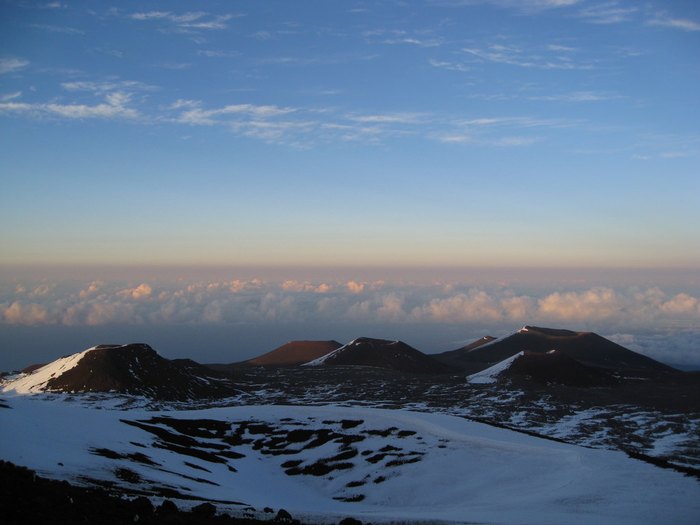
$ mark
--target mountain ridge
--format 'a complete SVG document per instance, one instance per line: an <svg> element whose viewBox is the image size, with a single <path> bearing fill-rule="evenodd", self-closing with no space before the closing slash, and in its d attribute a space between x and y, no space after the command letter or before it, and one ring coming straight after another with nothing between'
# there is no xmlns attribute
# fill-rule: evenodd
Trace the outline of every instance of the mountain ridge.
<svg viewBox="0 0 700 525"><path fill-rule="evenodd" d="M3 392L14 390L19 393L58 392L72 393L77 392L113 392L131 395L144 395L149 397L172 400L181 400L197 398L227 397L237 393L230 379L189 359L167 360L145 343L132 343L123 345L97 345L81 352L58 359L46 365L5 383L2 388Z"/></svg>
<svg viewBox="0 0 700 525"><path fill-rule="evenodd" d="M2 391L15 390L20 393L53 392L112 392L166 399L219 398L236 394L235 381L244 377L246 368L297 368L302 375L305 368L370 368L409 374L445 374L469 376L490 368L519 353L524 354L499 374L499 378L576 386L614 386L619 380L682 375L689 381L688 374L623 347L594 333L532 326L527 325L514 333L501 339L486 336L456 350L435 354L426 354L402 341L360 337L344 345L335 340L303 340L291 341L271 351L245 361L228 365L202 365L190 359L165 360L146 344L138 343L123 345L103 344L56 360L44 366L25 369L29 372L2 382Z"/></svg>
<svg viewBox="0 0 700 525"><path fill-rule="evenodd" d="M583 365L635 374L650 375L677 372L674 368L648 357L628 349L593 332L577 332L569 330L546 328L527 325L514 333L501 339L494 338L487 341L480 339L469 345L458 349L433 355L436 359L446 364L456 367L469 374L476 373L508 358L520 351L543 354L555 349L562 354L577 361Z"/></svg>

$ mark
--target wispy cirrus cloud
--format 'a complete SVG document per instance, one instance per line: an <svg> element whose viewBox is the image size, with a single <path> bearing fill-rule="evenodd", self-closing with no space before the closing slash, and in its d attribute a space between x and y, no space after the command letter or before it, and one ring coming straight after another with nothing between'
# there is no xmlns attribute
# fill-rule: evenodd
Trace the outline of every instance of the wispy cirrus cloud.
<svg viewBox="0 0 700 525"><path fill-rule="evenodd" d="M0 102L8 102L12 100L14 100L21 97L23 92L19 91L14 92L1 95L0 96Z"/></svg>
<svg viewBox="0 0 700 525"><path fill-rule="evenodd" d="M447 144L462 144L493 147L522 147L532 145L543 140L542 133L552 130L560 130L581 124L576 121L561 119L542 119L530 117L500 117L483 117L467 119L454 119L451 123L451 128L445 131L440 131L433 134L431 138Z"/></svg>
<svg viewBox="0 0 700 525"><path fill-rule="evenodd" d="M237 51L233 51L217 50L207 49L209 50L198 50L196 55L212 58L232 58L237 57L241 55L241 53Z"/></svg>
<svg viewBox="0 0 700 525"><path fill-rule="evenodd" d="M205 11L187 12L179 14L168 11L155 11L150 11L138 12L127 15L130 19L143 22L157 22L166 23L170 28L185 32L209 30L222 30L228 28L228 21L233 18L243 16L241 15L227 14L213 15Z"/></svg>
<svg viewBox="0 0 700 525"><path fill-rule="evenodd" d="M347 117L353 121L363 123L394 124L415 124L426 121L429 117L429 115L422 113L381 113L383 114L361 115L354 115Z"/></svg>
<svg viewBox="0 0 700 525"><path fill-rule="evenodd" d="M383 44L394 45L414 45L420 47L437 47L441 45L441 41L438 39L430 39L411 37L403 36L405 37L392 38L388 38L382 41Z"/></svg>
<svg viewBox="0 0 700 525"><path fill-rule="evenodd" d="M23 69L28 66L30 62L26 60L18 58L0 58L0 74L6 74L15 72Z"/></svg>
<svg viewBox="0 0 700 525"><path fill-rule="evenodd" d="M449 7L466 7L478 5L491 5L502 8L514 9L526 13L533 14L548 10L570 7L579 4L583 0L430 0L431 4Z"/></svg>
<svg viewBox="0 0 700 525"><path fill-rule="evenodd" d="M588 70L594 68L594 63L589 61L575 61L571 57L563 55L559 52L555 52L547 46L535 49L528 47L511 44L502 44L491 44L481 47L467 47L460 49L463 53L481 61L527 68L550 70Z"/></svg>
<svg viewBox="0 0 700 525"><path fill-rule="evenodd" d="M550 95L529 96L528 99L541 101L564 102L571 102L575 103L588 102L596 102L614 100L624 98L621 96L607 93L591 91L575 91L569 93Z"/></svg>
<svg viewBox="0 0 700 525"><path fill-rule="evenodd" d="M389 45L406 45L427 48L439 47L444 43L441 37L435 35L433 30L422 30L388 29L380 28L378 29L368 30L362 33L362 36L370 43Z"/></svg>
<svg viewBox="0 0 700 525"><path fill-rule="evenodd" d="M501 117L461 118L436 112L397 111L393 112L350 112L334 107L298 107L242 102L211 106L198 99L179 99L169 104L150 104L152 93L161 91L159 87L139 81L111 79L64 81L60 86L67 95L46 102L22 100L22 92L9 93L0 98L0 113L36 117L49 117L75 119L121 119L144 124L158 122L162 124L219 127L237 135L267 142L305 148L333 142L359 142L377 144L407 136L446 143L458 143L474 146L528 146L542 140L541 134L535 135L522 131L533 128L561 128L573 126L575 122L528 117ZM594 100L595 94L582 92L571 96L577 100ZM74 99L68 102L61 100L68 96Z"/></svg>
<svg viewBox="0 0 700 525"><path fill-rule="evenodd" d="M579 10L576 16L591 24L606 25L615 24L632 21L639 11L638 7L623 6L616 0L611 2L605 2L586 6Z"/></svg>
<svg viewBox="0 0 700 525"><path fill-rule="evenodd" d="M196 126L221 126L235 134L272 143L284 143L288 145L300 147L307 147L316 141L317 137L314 131L320 129L321 123L315 119L311 119L311 112L291 107L282 107L274 105L260 105L247 103L241 104L231 104L215 108L206 108L202 101L190 100L178 100L168 108L173 115L168 118L177 123Z"/></svg>
<svg viewBox="0 0 700 525"><path fill-rule="evenodd" d="M119 92L113 92L106 95L103 102L96 104L87 104L77 103L71 104L53 103L32 103L11 101L7 102L0 102L0 113L23 114L38 116L48 116L72 119L120 119L135 120L141 118L141 113L136 109L128 106L131 99L130 94Z"/></svg>
<svg viewBox="0 0 700 525"><path fill-rule="evenodd" d="M155 86L138 81L124 80L114 80L112 81L74 81L61 83L61 87L68 91L81 91L103 93L117 91L154 91L159 89Z"/></svg>
<svg viewBox="0 0 700 525"><path fill-rule="evenodd" d="M450 71L463 72L468 72L472 69L467 65L463 63L450 61L431 59L428 63L433 67Z"/></svg>
<svg viewBox="0 0 700 525"><path fill-rule="evenodd" d="M211 109L204 109L201 101L183 100L177 100L170 108L175 110L184 109L177 118L179 122L188 124L199 125L213 125L223 123L218 117L242 116L263 119L272 118L290 114L298 111L297 109L288 107L284 108L273 105L233 104Z"/></svg>
<svg viewBox="0 0 700 525"><path fill-rule="evenodd" d="M655 17L648 21L648 25L662 27L690 32L700 31L700 22L684 18L673 17L665 13L657 13Z"/></svg>
<svg viewBox="0 0 700 525"><path fill-rule="evenodd" d="M54 33L60 33L70 35L85 35L85 31L75 28L68 26L62 26L47 24L30 24L29 27L31 28Z"/></svg>

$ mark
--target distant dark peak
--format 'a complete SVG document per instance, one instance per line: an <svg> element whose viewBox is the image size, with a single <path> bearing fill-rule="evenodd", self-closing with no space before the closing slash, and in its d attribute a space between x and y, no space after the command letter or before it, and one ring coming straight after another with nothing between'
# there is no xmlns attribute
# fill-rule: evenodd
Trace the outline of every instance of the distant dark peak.
<svg viewBox="0 0 700 525"><path fill-rule="evenodd" d="M380 339L365 337L358 337L340 348L309 363L310 366L366 366L391 370L408 373L423 373L430 374L451 372L450 368L401 341Z"/></svg>
<svg viewBox="0 0 700 525"><path fill-rule="evenodd" d="M264 367L281 367L296 366L318 358L331 352L339 348L344 345L334 340L295 340L290 341L279 347L271 351L241 363L235 363L227 365L208 365L214 369L225 371L234 369L238 367L263 366Z"/></svg>
<svg viewBox="0 0 700 525"><path fill-rule="evenodd" d="M520 352L526 352L538 354L547 354L553 350L555 356L561 355L572 359L583 365L619 371L628 374L634 373L643 376L673 372L672 368L621 346L592 332L578 332L570 330L547 328L527 325L516 332L502 339L492 340L481 339L459 349L435 355L436 359L448 365L460 368L469 374L482 371ZM540 363L536 358L529 358L526 362L530 361ZM543 362L550 363L551 359Z"/></svg>

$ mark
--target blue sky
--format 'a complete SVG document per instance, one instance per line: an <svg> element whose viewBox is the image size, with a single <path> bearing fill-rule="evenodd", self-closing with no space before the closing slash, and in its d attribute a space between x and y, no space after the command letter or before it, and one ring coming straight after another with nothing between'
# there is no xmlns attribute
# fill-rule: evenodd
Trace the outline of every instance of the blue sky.
<svg viewBox="0 0 700 525"><path fill-rule="evenodd" d="M0 82L2 264L155 264L282 265L591 266L696 267L700 263L699 206L700 7L694 2L605 2L582 0L424 1L406 2L10 2L2 2Z"/></svg>
<svg viewBox="0 0 700 525"><path fill-rule="evenodd" d="M132 2L0 1L0 346L0 369L105 342L146 340L168 354L227 362L264 352L291 338L348 338L364 335L404 339L426 351L446 350L484 334L503 335L527 323L597 331L662 360L699 365L700 297L700 3L692 1L514 0Z"/></svg>

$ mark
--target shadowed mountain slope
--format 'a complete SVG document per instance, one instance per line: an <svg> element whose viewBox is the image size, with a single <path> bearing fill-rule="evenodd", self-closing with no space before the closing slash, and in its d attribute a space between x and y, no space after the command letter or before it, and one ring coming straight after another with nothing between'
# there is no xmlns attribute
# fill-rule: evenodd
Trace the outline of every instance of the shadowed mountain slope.
<svg viewBox="0 0 700 525"><path fill-rule="evenodd" d="M556 350L545 353L526 352L518 358L505 370L499 376L511 379L522 380L530 380L542 384L558 384L581 387L600 386L612 386L619 382L611 370L602 368L585 365L574 359Z"/></svg>
<svg viewBox="0 0 700 525"><path fill-rule="evenodd" d="M432 356L443 363L458 367L468 373L478 372L508 358L521 351L538 354L545 354L555 349L559 355L572 359L584 365L633 374L650 375L662 374L676 371L671 367L623 347L594 333L527 326L507 337L482 343L483 339L463 348Z"/></svg>

